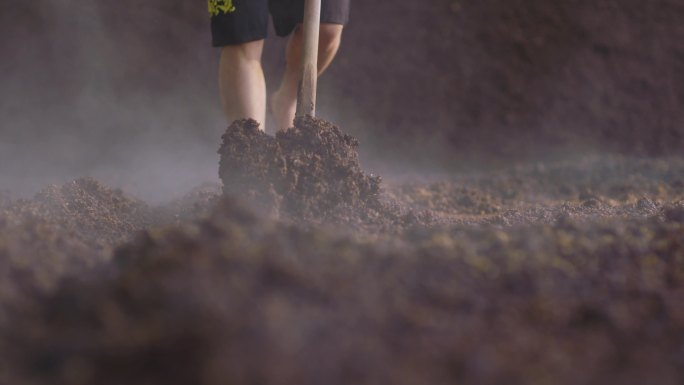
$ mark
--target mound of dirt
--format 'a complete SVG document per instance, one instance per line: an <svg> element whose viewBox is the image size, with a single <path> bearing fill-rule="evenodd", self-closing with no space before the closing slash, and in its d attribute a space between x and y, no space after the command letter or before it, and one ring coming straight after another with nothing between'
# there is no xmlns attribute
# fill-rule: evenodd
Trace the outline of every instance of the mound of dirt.
<svg viewBox="0 0 684 385"><path fill-rule="evenodd" d="M335 218L341 216L350 216L359 210L366 211L371 210L378 211L383 209L379 199L381 177L365 174L360 167L357 150L359 143L356 139L344 133L337 127L323 120L307 117L296 119L293 128L278 133L276 137L280 156L285 165L282 171L282 180L278 190L282 192L284 208L290 215L301 218L311 219Z"/></svg>
<svg viewBox="0 0 684 385"><path fill-rule="evenodd" d="M321 230L307 230L260 219L226 198L209 219L184 227L151 232L117 252L109 273L84 282L68 282L15 323L10 338L18 385L29 378L39 384L163 385L274 384L469 384L536 383L570 384L643 383L675 384L683 373L681 357L684 291L684 221L651 219L579 225L570 220L548 225L503 230L492 228L457 228L414 233L399 247L338 237Z"/></svg>
<svg viewBox="0 0 684 385"><path fill-rule="evenodd" d="M300 117L295 120L293 127L272 137L260 130L258 123L252 120L235 121L223 136L223 143L218 152L221 156L219 174L224 186L224 193L230 196L245 197L257 206L282 218L304 223L327 223L375 226L404 225L419 217L381 200L381 177L366 174L360 167L357 150L359 144L356 139L344 133L336 126L323 120L311 117ZM427 221L428 216L423 214L422 219Z"/></svg>
<svg viewBox="0 0 684 385"><path fill-rule="evenodd" d="M62 233L69 233L97 251L110 251L114 246L128 241L135 232L150 226L153 218L151 209L143 202L125 196L122 191L111 189L90 178L81 178L60 186L50 186L40 192L31 200L20 200L7 207L5 214L10 221L18 223L36 218L54 226Z"/></svg>
<svg viewBox="0 0 684 385"><path fill-rule="evenodd" d="M184 196L163 206L152 208L145 203L125 195L122 191L111 189L90 178L83 178L58 186L49 186L30 200L10 200L8 195L0 195L0 326L4 321L5 308L27 303L27 296L51 291L61 279L89 276L97 268L105 266L115 248L133 239L133 236L144 229L188 222L208 215L220 199L220 185L207 183L196 188Z"/></svg>
<svg viewBox="0 0 684 385"><path fill-rule="evenodd" d="M218 152L220 156L219 171L219 176L223 183L223 190L226 195L244 198L252 202L257 207L277 215L279 208L279 198L275 189L280 179L279 160L277 156L277 146L274 138L261 131L257 122L253 120L239 120L230 125L222 137L222 144Z"/></svg>
<svg viewBox="0 0 684 385"><path fill-rule="evenodd" d="M5 315L5 307L24 303L26 296L36 292L49 292L60 279L85 275L108 260L114 247L132 239L133 234L151 225L151 211L145 203L126 197L121 191L109 189L91 178L73 181L61 186L50 186L39 193L31 200L6 201L0 208L0 314ZM4 316L0 316L0 324L4 323Z"/></svg>

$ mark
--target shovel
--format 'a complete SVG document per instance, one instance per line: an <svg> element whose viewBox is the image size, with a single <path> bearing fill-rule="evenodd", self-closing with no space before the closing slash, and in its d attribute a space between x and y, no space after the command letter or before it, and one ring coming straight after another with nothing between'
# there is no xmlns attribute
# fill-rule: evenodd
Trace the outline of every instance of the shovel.
<svg viewBox="0 0 684 385"><path fill-rule="evenodd" d="M302 75L298 89L298 96L296 114L297 117L309 115L314 117L316 113L317 79L318 77L318 59L319 37L321 13L321 0L305 0L305 5L303 26L304 40L302 67Z"/></svg>

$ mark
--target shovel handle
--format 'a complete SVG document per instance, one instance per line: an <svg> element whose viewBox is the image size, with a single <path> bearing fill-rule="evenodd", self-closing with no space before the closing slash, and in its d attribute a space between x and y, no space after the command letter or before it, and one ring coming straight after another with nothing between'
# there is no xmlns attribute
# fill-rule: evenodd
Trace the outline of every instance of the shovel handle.
<svg viewBox="0 0 684 385"><path fill-rule="evenodd" d="M318 55L321 9L321 0L305 0L305 4L303 28L304 42L302 64L302 76L299 83L296 116L303 116L308 115L315 116L316 112L317 79L318 77Z"/></svg>

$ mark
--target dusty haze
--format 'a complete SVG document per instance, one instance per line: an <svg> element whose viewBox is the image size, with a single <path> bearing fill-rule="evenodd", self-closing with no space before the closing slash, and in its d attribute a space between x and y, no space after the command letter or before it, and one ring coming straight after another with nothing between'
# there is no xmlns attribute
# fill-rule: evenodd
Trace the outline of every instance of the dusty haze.
<svg viewBox="0 0 684 385"><path fill-rule="evenodd" d="M370 169L391 172L457 170L461 171L531 160L567 157L606 151L640 155L658 155L683 151L684 28L679 22L684 6L674 1L567 1L560 5L539 0L435 1L428 2L381 0L353 3L353 13L338 60L321 82L320 113L362 140L361 155ZM0 7L0 190L11 190L16 194L32 193L46 184L88 175L152 201L166 200L204 181L216 180L218 142L225 126L217 100L215 77L218 52L211 47L205 3L155 0L142 3L129 0L113 2L5 0ZM283 39L271 38L263 58L271 89L277 83L283 63Z"/></svg>
<svg viewBox="0 0 684 385"><path fill-rule="evenodd" d="M680 385L684 374L684 112L684 5L681 0L462 0L356 0L340 56L320 83L320 119L298 119L296 128L273 138L245 119L228 126L219 112L215 79L218 52L211 48L205 1L33 1L3 0L0 6L0 188L21 195L45 189L28 200L11 200L0 191L0 383L16 385L244 385L429 384ZM271 89L280 77L284 39L269 39L264 61ZM207 184L167 204L157 205L205 181L216 181L220 170L222 183ZM411 176L411 180L381 180L370 173Z"/></svg>

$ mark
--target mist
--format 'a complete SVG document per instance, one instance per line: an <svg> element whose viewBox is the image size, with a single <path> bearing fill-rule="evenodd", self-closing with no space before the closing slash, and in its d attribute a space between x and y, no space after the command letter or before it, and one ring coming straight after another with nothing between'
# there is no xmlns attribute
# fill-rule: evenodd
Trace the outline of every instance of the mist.
<svg viewBox="0 0 684 385"><path fill-rule="evenodd" d="M595 5L577 0L557 6L544 1L474 2L433 1L428 4L384 0L354 4L339 55L320 83L319 114L361 140L362 163L372 172L395 175L463 172L508 166L515 163L566 159L604 153L655 156L684 151L683 118L677 89L684 87L678 56L684 40L670 0L640 5L639 17L626 2ZM203 4L153 1L149 2L23 1L7 0L0 7L0 188L21 196L30 195L46 185L88 175L154 203L167 200L203 182L217 181L217 149L227 124L221 113L216 82L218 51L211 47L207 13ZM277 86L284 64L284 41L270 33L263 60L270 92Z"/></svg>
<svg viewBox="0 0 684 385"><path fill-rule="evenodd" d="M2 9L3 33L1 51L4 57L0 95L0 189L20 197L30 196L49 184L59 184L75 178L88 176L152 203L159 203L179 196L201 183L218 181L216 152L227 123L220 109L216 78L219 51L211 46L207 19L203 7L135 5L76 1L43 2L5 4ZM271 38L265 47L264 62L271 92L277 84L284 65L284 39ZM335 117L346 112L337 113L334 93L327 92L321 98L323 115ZM361 133L364 129L361 118L346 120ZM322 87L334 86L324 81ZM28 23L39 27L28 28Z"/></svg>
<svg viewBox="0 0 684 385"><path fill-rule="evenodd" d="M153 8L144 6L118 9L99 3L70 1L7 5L10 13L2 12L7 19L14 18L14 23L3 20L4 27L2 43L3 61L0 112L0 189L9 190L16 195L32 194L49 183L60 183L77 177L90 176L150 201L166 200L203 182L217 180L217 148L225 123L220 111L212 80L216 63L216 52L208 46L207 31L197 31L196 36L173 35L177 28L193 32L192 20L169 19ZM39 26L30 31L16 18ZM159 43L150 42L161 37Z"/></svg>

